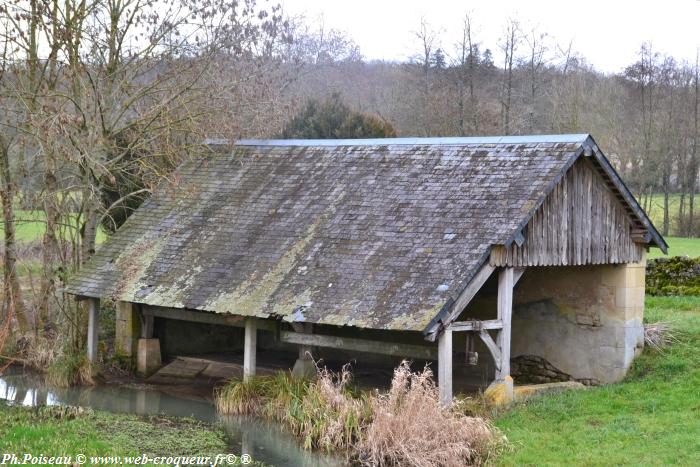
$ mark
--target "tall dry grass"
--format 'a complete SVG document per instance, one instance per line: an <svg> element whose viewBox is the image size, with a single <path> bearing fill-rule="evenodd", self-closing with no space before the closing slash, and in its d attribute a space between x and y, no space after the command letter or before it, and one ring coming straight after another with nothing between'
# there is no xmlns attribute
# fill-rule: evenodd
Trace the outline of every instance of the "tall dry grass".
<svg viewBox="0 0 700 467"><path fill-rule="evenodd" d="M358 440L369 413L367 402L360 398L353 397L347 387L352 375L346 368L337 374L330 372L325 369L319 369L319 378L315 381L294 378L288 373L278 373L273 376L262 376L243 381L233 380L223 387L218 389L215 394L215 401L218 411L227 414L249 414L256 415L282 423L297 436L301 438L303 446L307 449L320 449L325 451L346 450Z"/></svg>
<svg viewBox="0 0 700 467"><path fill-rule="evenodd" d="M497 450L502 442L495 429L483 418L467 416L456 406L444 407L439 403L439 394L430 369L426 367L422 372L412 373L407 362L403 362L395 371L389 393L375 395L372 399L372 421L367 427L357 448L360 460L363 464L375 466L450 466L481 465Z"/></svg>
<svg viewBox="0 0 700 467"><path fill-rule="evenodd" d="M65 353L58 356L47 369L45 376L46 381L48 384L60 387L66 387L88 385L95 385L91 364L84 353L76 355Z"/></svg>
<svg viewBox="0 0 700 467"><path fill-rule="evenodd" d="M409 364L404 361L395 371L389 393L370 392L354 393L349 388L352 376L347 367L337 373L320 368L318 379L314 381L296 379L287 373L280 373L275 376L257 377L245 382L233 380L217 391L215 399L218 411L229 414L253 414L280 422L301 439L305 448L344 452L353 463L361 465L384 466L449 466L482 465L504 445L504 438L484 419L465 415L459 404L448 408L440 406L438 392L429 367L418 373L411 372Z"/></svg>
<svg viewBox="0 0 700 467"><path fill-rule="evenodd" d="M662 321L654 323L644 324L644 337L645 345L654 349L657 351L662 351L666 348L679 341L676 331L671 323Z"/></svg>

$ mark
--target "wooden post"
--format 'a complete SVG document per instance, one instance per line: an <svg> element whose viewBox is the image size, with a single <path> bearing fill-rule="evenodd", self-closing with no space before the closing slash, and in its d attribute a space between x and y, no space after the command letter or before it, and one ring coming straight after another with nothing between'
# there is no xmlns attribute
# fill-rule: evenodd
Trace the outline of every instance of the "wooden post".
<svg viewBox="0 0 700 467"><path fill-rule="evenodd" d="M452 379L453 375L452 368L452 329L448 327L442 331L438 339L438 380L440 401L443 406L451 405L452 400Z"/></svg>
<svg viewBox="0 0 700 467"><path fill-rule="evenodd" d="M243 369L244 381L248 380L250 377L255 376L256 368L256 353L257 323L255 318L247 318L245 322L244 353L244 362Z"/></svg>
<svg viewBox="0 0 700 467"><path fill-rule="evenodd" d="M514 269L511 267L506 267L499 272L498 285L498 308L497 310L498 318L502 323L502 328L498 335L498 343L501 358L500 367L496 374L496 380L501 381L510 375L510 358L511 336L512 307L514 280Z"/></svg>
<svg viewBox="0 0 700 467"><path fill-rule="evenodd" d="M115 350L118 355L129 357L135 357L137 353L137 348L138 340L141 334L141 315L139 311L140 305L130 302L120 301L116 303L115 330Z"/></svg>
<svg viewBox="0 0 700 467"><path fill-rule="evenodd" d="M311 359L311 353L312 347L308 345L299 345L299 359ZM303 332L307 334L313 334L313 323L303 323Z"/></svg>
<svg viewBox="0 0 700 467"><path fill-rule="evenodd" d="M142 312L141 315L141 338L146 339L152 339L154 335L154 316L150 314L146 314Z"/></svg>
<svg viewBox="0 0 700 467"><path fill-rule="evenodd" d="M99 329L99 316L100 300L96 298L90 298L88 301L88 322L87 345L87 354L88 360L92 363L96 361Z"/></svg>

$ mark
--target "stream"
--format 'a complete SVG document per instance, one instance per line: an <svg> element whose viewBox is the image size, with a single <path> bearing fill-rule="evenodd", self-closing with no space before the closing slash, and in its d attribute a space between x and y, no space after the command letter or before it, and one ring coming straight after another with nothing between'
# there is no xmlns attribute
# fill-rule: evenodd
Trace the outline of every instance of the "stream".
<svg viewBox="0 0 700 467"><path fill-rule="evenodd" d="M337 458L303 450L296 439L276 424L252 417L234 416L223 416L217 413L212 403L206 400L199 400L168 392L156 386L144 385L123 385L109 384L91 387L57 388L46 386L43 376L14 370L0 376L0 399L26 406L49 405L65 405L85 407L104 411L145 415L160 415L176 417L190 417L222 427L228 438L230 452L235 454L248 453L256 460L271 466L336 467L346 465L343 461Z"/></svg>

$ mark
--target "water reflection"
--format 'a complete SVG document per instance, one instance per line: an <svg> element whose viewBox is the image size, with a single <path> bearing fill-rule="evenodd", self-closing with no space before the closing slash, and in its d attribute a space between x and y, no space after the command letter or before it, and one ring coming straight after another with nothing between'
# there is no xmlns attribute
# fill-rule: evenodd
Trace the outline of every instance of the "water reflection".
<svg viewBox="0 0 700 467"><path fill-rule="evenodd" d="M0 398L23 406L50 405L67 405L89 407L98 410L145 415L159 414L180 417L190 417L207 422L220 424L229 437L231 453L248 453L255 459L269 465L282 466L327 467L345 465L337 459L308 452L301 449L295 439L276 425L252 417L224 416L217 414L212 404L205 400L195 400L141 385L106 385L94 387L70 388L50 388L45 385L42 377L32 374L13 374L0 376Z"/></svg>

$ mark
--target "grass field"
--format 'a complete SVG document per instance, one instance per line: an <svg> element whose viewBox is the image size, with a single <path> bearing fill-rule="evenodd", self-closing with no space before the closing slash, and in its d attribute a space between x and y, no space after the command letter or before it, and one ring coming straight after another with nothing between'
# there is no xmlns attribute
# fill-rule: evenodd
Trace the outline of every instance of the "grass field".
<svg viewBox="0 0 700 467"><path fill-rule="evenodd" d="M647 214L659 231L661 231L663 224L663 194L656 194L652 196L651 203L651 207L648 211ZM670 233L674 232L677 224L679 208L680 208L680 195L676 194L671 194L669 197L669 209ZM641 206L642 200L638 199ZM700 198L696 201L700 202Z"/></svg>
<svg viewBox="0 0 700 467"><path fill-rule="evenodd" d="M581 391L574 391L544 397L519 405L497 418L496 424L506 435L514 447L513 451L500 459L500 465L584 465L588 466L629 465L700 465L700 297L646 297L646 321L653 322L662 320L671 322L682 334L681 341L662 353L647 350L636 361L628 377L622 383Z"/></svg>
<svg viewBox="0 0 700 467"><path fill-rule="evenodd" d="M141 418L135 415L90 412L74 416L61 416L57 407L45 407L38 411L23 407L0 404L0 453L43 453L53 455L74 455L78 453L135 455L143 453L154 455L169 452L173 454L188 451L204 453L213 452L223 452L226 448L223 433L196 422L184 421L179 424L160 417Z"/></svg>
<svg viewBox="0 0 700 467"><path fill-rule="evenodd" d="M700 257L700 238L667 237L665 239L669 246L668 256L679 256ZM649 258L657 258L666 256L657 248L651 248L648 255Z"/></svg>
<svg viewBox="0 0 700 467"><path fill-rule="evenodd" d="M45 216L43 211L16 210L15 214L16 218L16 237L19 242L28 243L40 241L45 231ZM104 241L106 236L102 229L98 229L97 240L98 244ZM73 229L73 232L77 231L77 226L73 225L71 226L65 226L66 236L70 236L69 232ZM0 222L0 235L4 234L4 224Z"/></svg>

